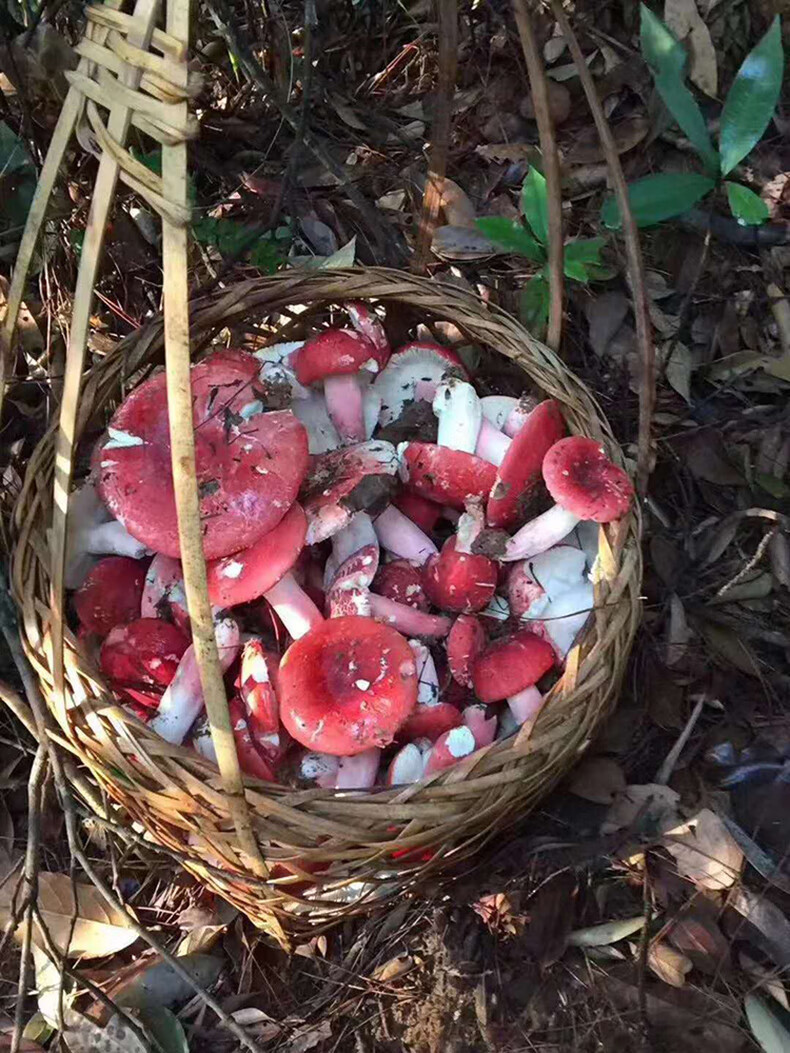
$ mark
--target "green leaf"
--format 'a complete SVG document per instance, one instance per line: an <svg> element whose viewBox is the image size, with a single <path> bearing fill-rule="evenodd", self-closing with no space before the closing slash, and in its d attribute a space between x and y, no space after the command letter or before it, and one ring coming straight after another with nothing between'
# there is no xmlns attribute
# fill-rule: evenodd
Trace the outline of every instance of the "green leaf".
<svg viewBox="0 0 790 1053"><path fill-rule="evenodd" d="M707 166L714 172L718 167L718 157L711 141L703 115L693 95L684 82L685 75L686 53L665 24L642 3L641 8L641 29L640 34L642 53L653 73L656 87L665 105L676 122L687 136Z"/></svg>
<svg viewBox="0 0 790 1053"><path fill-rule="evenodd" d="M754 1038L765 1053L790 1053L790 1031L788 1027L790 1015L775 999L764 999L753 993L749 993L744 1000L745 1013Z"/></svg>
<svg viewBox="0 0 790 1053"><path fill-rule="evenodd" d="M725 185L731 212L742 225L760 225L768 220L770 213L768 206L760 197L751 190L739 184L727 181Z"/></svg>
<svg viewBox="0 0 790 1053"><path fill-rule="evenodd" d="M530 279L522 291L520 302L520 317L526 328L537 338L541 338L546 329L548 318L550 297L549 284L545 273L541 271Z"/></svg>
<svg viewBox="0 0 790 1053"><path fill-rule="evenodd" d="M665 173L650 176L629 185L628 189L630 206L638 227L651 226L684 213L716 185L713 179L698 173ZM619 229L622 221L616 199L611 195L605 200L601 215L603 224L610 229Z"/></svg>
<svg viewBox="0 0 790 1053"><path fill-rule="evenodd" d="M182 1024L172 1012L164 1008L154 1007L140 1011L141 1022L149 1033L166 1053L190 1053L185 1033Z"/></svg>
<svg viewBox="0 0 790 1053"><path fill-rule="evenodd" d="M520 254L535 262L544 262L546 257L544 249L517 220L510 220L503 217L486 217L475 220L477 229L492 241L507 251Z"/></svg>
<svg viewBox="0 0 790 1053"><path fill-rule="evenodd" d="M766 34L744 60L729 91L721 116L720 146L721 172L725 176L746 156L761 138L772 116L779 97L782 82L784 63L780 21L777 15Z"/></svg>
<svg viewBox="0 0 790 1053"><path fill-rule="evenodd" d="M544 177L535 167L531 166L524 180L521 197L522 213L538 241L545 245L548 244L548 213L546 181Z"/></svg>
<svg viewBox="0 0 790 1053"><path fill-rule="evenodd" d="M605 238L582 239L566 243L564 250L564 271L567 277L586 283L594 278L610 277L611 273L601 259L601 252L605 243Z"/></svg>

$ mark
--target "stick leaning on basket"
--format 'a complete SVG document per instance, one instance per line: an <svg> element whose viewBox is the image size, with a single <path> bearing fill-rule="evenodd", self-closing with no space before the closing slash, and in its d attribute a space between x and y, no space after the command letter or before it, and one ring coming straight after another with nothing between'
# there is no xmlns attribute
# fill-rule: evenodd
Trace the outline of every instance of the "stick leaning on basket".
<svg viewBox="0 0 790 1053"><path fill-rule="evenodd" d="M552 354L505 314L450 286L386 270L283 275L244 284L187 306L186 137L193 130L187 115L186 7L168 9L167 35L153 29L157 5L140 0L133 16L92 11L84 56L53 139L61 154L74 124L86 113L102 152L78 281L60 422L43 440L32 457L15 517L14 594L24 614L26 647L67 744L153 840L186 855L188 868L210 887L227 897L280 940L377 905L472 851L527 810L574 762L614 700L637 620L640 576L636 512L600 529L594 568L594 610L586 630L572 648L533 728L491 744L411 785L346 793L317 786L297 788L241 775L217 649L206 575L192 417L189 334L196 349L204 348L220 328L241 331L253 319L266 323L274 334L289 305L300 305L300 337L321 326L330 307L356 300L409 310L416 323L450 318L469 340L517 362L542 397L557 400L570 433L587 435L620 460L609 429L587 391ZM63 616L68 503L77 444L118 402L129 378L139 384L161 360L163 349L179 547L194 649L217 767L181 745L169 744L134 716L105 683ZM123 145L130 120L163 141L162 182L133 184L162 213L165 278L164 324L156 320L128 338L82 380L90 303L106 217L118 175L135 180L139 173ZM29 261L60 159L49 154L20 253L3 334L9 349ZM96 75L104 88L114 76L126 90L104 94L111 116L97 133L98 109L83 81ZM150 92L162 89L165 69L170 101L152 108ZM114 57L97 74L104 49ZM51 516L51 553L46 541Z"/></svg>

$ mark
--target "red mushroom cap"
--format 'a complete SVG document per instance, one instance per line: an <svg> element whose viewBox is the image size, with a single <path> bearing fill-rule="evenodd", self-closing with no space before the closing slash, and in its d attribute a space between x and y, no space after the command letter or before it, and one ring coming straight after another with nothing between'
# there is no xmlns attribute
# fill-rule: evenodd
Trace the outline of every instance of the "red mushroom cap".
<svg viewBox="0 0 790 1053"><path fill-rule="evenodd" d="M292 644L280 664L280 709L282 722L293 738L309 748L340 756L350 756L375 746L386 746L392 741L397 730L415 706L418 688L414 655L405 639L396 631L371 619L351 616L329 619Z"/></svg>
<svg viewBox="0 0 790 1053"><path fill-rule="evenodd" d="M403 475L409 489L416 491L420 496L444 505L463 510L467 501L474 498L487 499L496 478L497 470L494 465L468 453L429 443L409 442L402 453Z"/></svg>
<svg viewBox="0 0 790 1053"><path fill-rule="evenodd" d="M336 375L355 374L368 363L372 372L378 372L381 364L379 352L376 346L358 332L342 329L329 329L315 335L307 340L294 356L294 369L299 383L306 386L322 380L328 376Z"/></svg>
<svg viewBox="0 0 790 1053"><path fill-rule="evenodd" d="M442 513L442 509L440 505L423 497L416 493L404 489L394 498L392 503L428 535L432 533Z"/></svg>
<svg viewBox="0 0 790 1053"><path fill-rule="evenodd" d="M316 544L330 537L348 524L356 511L373 508L380 512L387 503L394 484L392 478L398 470L397 452L390 443L376 439L314 456L302 492L302 503L308 519L307 544Z"/></svg>
<svg viewBox="0 0 790 1053"><path fill-rule="evenodd" d="M231 607L254 600L266 593L291 570L303 548L307 525L306 517L301 507L295 502L281 521L272 529L247 549L207 563L207 574L209 597L213 605L221 607Z"/></svg>
<svg viewBox="0 0 790 1053"><path fill-rule="evenodd" d="M463 724L444 733L436 742L427 758L424 772L426 776L454 765L463 758L472 754L477 748L473 732Z"/></svg>
<svg viewBox="0 0 790 1053"><path fill-rule="evenodd" d="M253 735L269 735L278 732L280 724L276 687L270 672L270 657L259 638L252 638L245 642L242 653L240 672L237 685L244 703Z"/></svg>
<svg viewBox="0 0 790 1053"><path fill-rule="evenodd" d="M489 703L503 700L536 683L555 664L555 654L552 645L527 630L520 630L510 636L491 643L476 659L472 668L473 684L476 695L482 702Z"/></svg>
<svg viewBox="0 0 790 1053"><path fill-rule="evenodd" d="M448 703L440 702L433 705L418 705L414 711L406 718L398 732L397 739L412 742L418 739L428 739L433 743L442 735L452 728L459 726L462 722L462 715L456 707Z"/></svg>
<svg viewBox="0 0 790 1053"><path fill-rule="evenodd" d="M101 668L109 679L121 686L167 686L173 678L184 653L190 645L190 640L177 626L157 618L142 618L125 625L114 628L107 637L102 647L100 657Z"/></svg>
<svg viewBox="0 0 790 1053"><path fill-rule="evenodd" d="M88 631L104 636L117 626L136 620L140 614L141 601L146 573L146 563L125 556L110 556L99 561L91 570L74 596L74 605L82 626Z"/></svg>
<svg viewBox="0 0 790 1053"><path fill-rule="evenodd" d="M488 524L497 527L510 527L524 518L527 502L540 480L541 467L546 453L563 435L565 428L559 405L555 400L549 399L536 406L514 437L499 467L494 485L489 498L486 513Z"/></svg>
<svg viewBox="0 0 790 1053"><path fill-rule="evenodd" d="M472 667L477 657L485 648L487 639L485 631L477 618L470 614L461 614L455 621L447 639L447 655L450 672L454 680L459 684L466 687L473 687Z"/></svg>
<svg viewBox="0 0 790 1053"><path fill-rule="evenodd" d="M497 564L486 556L456 552L457 537L453 536L446 541L439 555L430 557L423 569L423 586L426 594L434 605L445 611L470 613L481 610L487 605L496 590L498 575Z"/></svg>
<svg viewBox="0 0 790 1053"><path fill-rule="evenodd" d="M396 560L380 567L373 583L374 590L383 596L398 603L404 604L423 612L428 611L429 605L423 589L421 569L416 567L406 560Z"/></svg>
<svg viewBox="0 0 790 1053"><path fill-rule="evenodd" d="M238 350L214 354L191 369L198 484L205 556L210 560L250 546L277 524L294 501L308 466L308 443L305 429L290 411L266 412L255 396L258 364L254 357ZM134 537L154 550L176 557L180 554L173 487L165 375L161 372L137 387L117 410L101 449L98 490L109 509Z"/></svg>
<svg viewBox="0 0 790 1053"><path fill-rule="evenodd" d="M549 492L556 502L580 519L604 523L620 518L628 512L633 496L633 487L627 473L608 459L600 443L586 437L574 436L557 441L546 453L543 463L543 477Z"/></svg>

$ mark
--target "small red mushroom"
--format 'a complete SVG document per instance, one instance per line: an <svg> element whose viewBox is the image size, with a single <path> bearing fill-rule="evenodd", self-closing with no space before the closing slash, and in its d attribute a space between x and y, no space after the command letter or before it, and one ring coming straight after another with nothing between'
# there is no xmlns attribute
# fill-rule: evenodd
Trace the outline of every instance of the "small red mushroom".
<svg viewBox="0 0 790 1053"><path fill-rule="evenodd" d="M447 638L447 653L449 669L454 680L459 684L466 687L472 687L472 667L476 658L485 648L487 639L485 631L477 618L470 614L461 614L455 621Z"/></svg>
<svg viewBox="0 0 790 1053"><path fill-rule="evenodd" d="M517 720L526 691L526 701L530 701L534 695L533 687L540 678L553 667L555 660L554 650L550 644L527 630L519 630L510 636L494 641L475 660L472 670L474 690L480 702L491 703L506 699Z"/></svg>
<svg viewBox="0 0 790 1053"><path fill-rule="evenodd" d="M255 735L270 735L278 732L280 727L279 711L275 685L270 674L268 656L262 641L259 637L253 637L245 641L242 651L241 668L237 685Z"/></svg>
<svg viewBox="0 0 790 1053"><path fill-rule="evenodd" d="M611 522L626 514L633 498L633 487L626 473L608 459L600 443L586 437L574 436L556 442L545 455L542 468L544 481L556 505L521 528L507 543L503 559L509 561L525 558L543 552L567 536L580 520L592 520L599 523Z"/></svg>
<svg viewBox="0 0 790 1053"><path fill-rule="evenodd" d="M459 519L456 536L448 539L443 546L441 554L428 560L423 570L423 586L430 601L441 609L455 612L470 613L482 610L493 597L498 582L498 565L486 555L473 554L473 547L485 527L481 503L470 501L467 505L467 511Z"/></svg>
<svg viewBox="0 0 790 1053"><path fill-rule="evenodd" d="M190 646L189 638L176 626L158 619L143 618L115 628L108 635L101 649L100 662L102 670L113 683L123 687L152 686L166 687L173 679L184 654Z"/></svg>
<svg viewBox="0 0 790 1053"><path fill-rule="evenodd" d="M373 583L374 590L382 596L401 604L409 606L421 611L428 611L429 605L422 586L422 578L421 571L407 560L399 559L383 565L379 568Z"/></svg>
<svg viewBox="0 0 790 1053"><path fill-rule="evenodd" d="M454 706L446 702L440 702L431 706L418 706L402 724L397 736L399 740L415 741L421 739L426 739L433 743L442 735L452 728L459 726L462 722L461 712Z"/></svg>
<svg viewBox="0 0 790 1053"><path fill-rule="evenodd" d="M418 688L414 656L406 640L394 630L371 619L351 616L328 620L292 644L282 659L280 670L280 712L283 723L293 738L309 748L341 756L351 756L375 746L384 747L392 741L397 730L416 704Z"/></svg>
<svg viewBox="0 0 790 1053"><path fill-rule="evenodd" d="M280 618L291 636L296 639L322 621L321 613L290 572L303 548L307 525L305 514L298 504L294 503L280 523L248 549L207 563L207 577L210 600L215 607L232 607L263 596Z"/></svg>
<svg viewBox="0 0 790 1053"><path fill-rule="evenodd" d="M308 451L306 430L290 411L263 412L264 406L254 395L259 365L254 357L238 350L216 353L191 368L191 383L203 544L206 558L213 559L250 546L279 522L294 501L307 469ZM172 471L165 374L160 372L136 387L117 410L99 451L99 493L114 516L137 538L152 549L177 558L180 554Z"/></svg>
<svg viewBox="0 0 790 1053"><path fill-rule="evenodd" d="M342 329L329 329L317 334L306 341L296 353L294 360L294 369L299 383L307 386L323 380L327 411L341 438L351 442L363 442L366 437L363 394L357 375L362 369L374 374L381 370L383 355L378 347L358 332Z"/></svg>
<svg viewBox="0 0 790 1053"><path fill-rule="evenodd" d="M444 733L436 742L427 758L424 771L425 776L449 768L465 757L474 753L477 748L473 732L463 724Z"/></svg>
<svg viewBox="0 0 790 1053"><path fill-rule="evenodd" d="M541 468L546 453L563 435L565 428L559 405L555 400L549 399L539 404L531 413L512 441L499 467L494 485L489 498L486 513L488 523L493 526L509 528L523 519L526 506L540 480Z"/></svg>
<svg viewBox="0 0 790 1053"><path fill-rule="evenodd" d="M313 458L308 476L303 486L301 499L308 521L306 544L316 544L330 537L347 526L356 512L364 510L379 512L388 504L398 466L397 452L391 444L380 440L373 440L329 452Z"/></svg>
<svg viewBox="0 0 790 1053"><path fill-rule="evenodd" d="M471 454L428 443L410 442L399 448L401 459L401 477L408 487L420 495L441 505L448 505L452 508L462 510L470 498L487 499L496 479L497 470L495 466Z"/></svg>
<svg viewBox="0 0 790 1053"><path fill-rule="evenodd" d="M117 626L136 620L140 615L141 600L146 572L145 563L125 556L110 556L99 561L91 570L74 596L74 605L81 624L86 630L104 636Z"/></svg>

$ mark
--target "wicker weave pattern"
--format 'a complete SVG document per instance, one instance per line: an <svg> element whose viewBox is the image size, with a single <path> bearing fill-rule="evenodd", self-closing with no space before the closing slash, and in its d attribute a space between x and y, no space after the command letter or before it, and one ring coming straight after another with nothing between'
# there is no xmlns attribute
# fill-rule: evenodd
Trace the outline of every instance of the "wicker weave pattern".
<svg viewBox="0 0 790 1053"><path fill-rule="evenodd" d="M422 877L462 858L529 810L577 760L615 699L639 616L641 569L638 512L600 531L600 572L595 587L596 610L529 738L498 742L448 770L412 787L351 794L315 789L296 791L245 779L247 806L267 863L299 861L293 868L320 871L321 899L303 900L297 876L278 877L265 885L255 878L239 842L216 769L189 750L163 742L117 704L67 629L65 641L66 692L61 705L53 688L47 600L49 580L46 528L50 517L54 454L54 430L43 439L32 457L16 512L12 588L23 615L26 646L67 747L90 767L99 783L160 843L183 854L186 867L262 925L283 936L272 914L290 931L311 931L398 894ZM600 439L615 461L623 462L606 421L588 392L548 348L531 338L511 317L454 287L393 271L375 270L283 275L246 283L191 305L192 344L202 348L222 325L232 329L268 317L293 304L309 305L299 322L349 298L405 305L419 316L452 320L471 340L517 361L537 389L561 402L570 431ZM162 360L163 332L159 321L128 338L85 378L77 430L104 422L127 388ZM350 904L337 901L337 886L360 881L379 885L379 895ZM422 857L428 848L441 849L427 861Z"/></svg>

